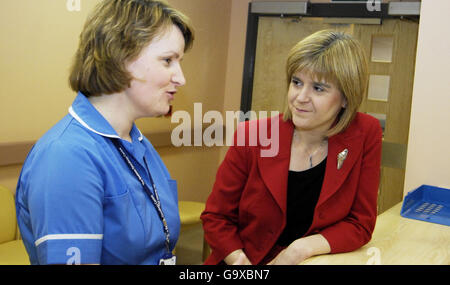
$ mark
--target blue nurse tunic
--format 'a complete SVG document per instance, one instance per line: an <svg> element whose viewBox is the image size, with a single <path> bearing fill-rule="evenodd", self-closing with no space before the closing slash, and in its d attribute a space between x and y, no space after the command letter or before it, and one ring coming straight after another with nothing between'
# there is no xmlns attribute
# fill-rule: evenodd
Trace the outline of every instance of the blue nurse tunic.
<svg viewBox="0 0 450 285"><path fill-rule="evenodd" d="M16 208L19 227L31 264L158 264L159 260L167 253L163 228L158 212L135 175L129 168L112 142L111 138L120 139L116 132L106 120L93 106L82 93L78 93L67 115L45 134L35 145L30 152L23 166L16 190ZM172 180L163 162L151 144L140 132L134 124L131 133L132 143L121 139L121 143L137 162L135 166L147 185L150 185L149 172L153 178L170 231L170 250L173 250L179 235L180 224L176 181Z"/></svg>

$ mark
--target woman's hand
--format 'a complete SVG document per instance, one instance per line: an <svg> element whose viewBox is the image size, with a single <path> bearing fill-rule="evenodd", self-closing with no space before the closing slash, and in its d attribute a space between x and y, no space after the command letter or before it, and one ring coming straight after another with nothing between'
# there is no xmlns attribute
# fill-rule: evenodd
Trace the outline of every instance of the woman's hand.
<svg viewBox="0 0 450 285"><path fill-rule="evenodd" d="M242 249L238 249L240 250L236 250L229 254L224 260L228 265L251 265L251 263L247 256L245 254Z"/></svg>
<svg viewBox="0 0 450 285"><path fill-rule="evenodd" d="M316 255L322 254L329 253L331 249L327 240L320 234L314 235L298 239L293 242L285 249L280 252L268 265L296 265L310 257Z"/></svg>
<svg viewBox="0 0 450 285"><path fill-rule="evenodd" d="M267 264L269 265L296 265L311 256L310 250L301 239L298 239L293 242L286 248L279 253L272 261Z"/></svg>

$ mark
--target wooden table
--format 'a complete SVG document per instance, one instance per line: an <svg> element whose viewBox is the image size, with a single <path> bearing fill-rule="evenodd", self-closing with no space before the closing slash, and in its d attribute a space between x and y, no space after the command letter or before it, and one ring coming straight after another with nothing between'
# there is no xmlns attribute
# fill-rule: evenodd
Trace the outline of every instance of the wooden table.
<svg viewBox="0 0 450 285"><path fill-rule="evenodd" d="M320 265L363 265L367 264L396 265L450 265L450 226L443 225L404 218L400 214L402 203L400 203L378 216L372 239L368 244L355 251L347 253L320 255L310 258L299 264Z"/></svg>

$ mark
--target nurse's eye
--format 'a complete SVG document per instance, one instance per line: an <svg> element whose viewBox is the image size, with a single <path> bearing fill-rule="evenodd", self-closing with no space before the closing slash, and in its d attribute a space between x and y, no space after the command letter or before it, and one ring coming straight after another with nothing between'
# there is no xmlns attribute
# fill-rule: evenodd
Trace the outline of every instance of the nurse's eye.
<svg viewBox="0 0 450 285"><path fill-rule="evenodd" d="M165 58L163 59L167 65L171 65L170 64L172 61L172 59L170 58Z"/></svg>

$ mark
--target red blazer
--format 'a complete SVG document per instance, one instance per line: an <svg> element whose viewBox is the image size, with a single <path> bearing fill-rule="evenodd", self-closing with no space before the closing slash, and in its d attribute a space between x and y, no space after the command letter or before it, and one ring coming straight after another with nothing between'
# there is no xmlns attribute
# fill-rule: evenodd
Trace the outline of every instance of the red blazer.
<svg viewBox="0 0 450 285"><path fill-rule="evenodd" d="M201 217L206 239L212 250L210 257L206 260L205 264L218 264L234 250L243 249L252 264L266 263L268 254L274 256L275 245L286 224L287 181L289 168L291 144L294 126L291 120L285 122L279 115L279 151L276 157L261 157L260 152L264 147L259 144L255 146L248 146L248 125L253 124L260 124L261 120L242 123L239 127L246 127L246 146L231 146L217 172L216 180ZM378 120L366 114L358 113L346 130L329 138L326 170L322 188L314 213L312 224L305 236L320 233L326 238L330 245L332 253L352 251L364 245L370 240L375 225L377 213L377 199L380 171L382 132ZM345 149L349 152L341 168L337 170L337 155ZM278 121L273 119L265 119L269 133L271 123Z"/></svg>

